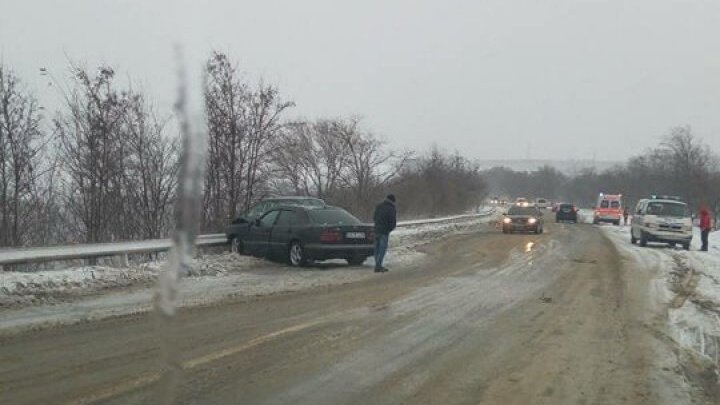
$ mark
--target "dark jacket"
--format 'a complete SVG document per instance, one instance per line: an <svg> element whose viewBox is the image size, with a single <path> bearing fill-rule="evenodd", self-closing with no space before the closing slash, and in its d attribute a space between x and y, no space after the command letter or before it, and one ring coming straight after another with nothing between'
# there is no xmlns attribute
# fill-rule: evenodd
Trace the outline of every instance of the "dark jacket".
<svg viewBox="0 0 720 405"><path fill-rule="evenodd" d="M388 234L396 228L396 209L395 204L388 200L385 200L376 207L374 214L374 225L376 234L385 235L390 235Z"/></svg>

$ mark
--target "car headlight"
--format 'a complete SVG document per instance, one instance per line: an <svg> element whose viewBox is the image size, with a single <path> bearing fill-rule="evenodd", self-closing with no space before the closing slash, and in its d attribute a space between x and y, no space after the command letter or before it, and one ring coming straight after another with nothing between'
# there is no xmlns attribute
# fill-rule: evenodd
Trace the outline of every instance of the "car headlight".
<svg viewBox="0 0 720 405"><path fill-rule="evenodd" d="M529 218L528 223L531 224L535 224L537 221L537 219L535 218Z"/></svg>
<svg viewBox="0 0 720 405"><path fill-rule="evenodd" d="M503 223L508 224L512 222L511 218L507 218L507 217L503 219Z"/></svg>

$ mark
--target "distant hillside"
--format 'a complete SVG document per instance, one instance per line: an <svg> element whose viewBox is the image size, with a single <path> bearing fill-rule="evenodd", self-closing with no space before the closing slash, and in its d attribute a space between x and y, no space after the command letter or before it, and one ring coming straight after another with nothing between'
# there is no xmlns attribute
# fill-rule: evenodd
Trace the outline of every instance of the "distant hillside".
<svg viewBox="0 0 720 405"><path fill-rule="evenodd" d="M553 160L531 159L527 160L523 159L509 159L507 160L478 160L481 169L488 169L500 166L509 168L516 171L533 171L542 166L547 165L552 166L564 173L571 174L585 168L594 168L598 171L604 171L622 162L610 161L574 160Z"/></svg>

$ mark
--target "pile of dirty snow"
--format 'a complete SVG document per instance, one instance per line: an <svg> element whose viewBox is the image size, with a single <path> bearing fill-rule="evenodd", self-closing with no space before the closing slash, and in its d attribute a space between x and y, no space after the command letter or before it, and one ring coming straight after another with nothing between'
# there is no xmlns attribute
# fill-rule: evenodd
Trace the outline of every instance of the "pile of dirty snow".
<svg viewBox="0 0 720 405"><path fill-rule="evenodd" d="M600 227L611 239L621 251L631 255L638 263L652 271L656 271L664 282L656 286L651 286L656 296L668 309L669 332L672 339L685 349L706 360L716 371L720 373L720 232L710 233L710 247L708 252L699 251L701 245L699 228L695 228L691 249L686 251L678 247L671 247L661 244L650 243L644 248L630 244L630 227L620 227L609 225Z"/></svg>

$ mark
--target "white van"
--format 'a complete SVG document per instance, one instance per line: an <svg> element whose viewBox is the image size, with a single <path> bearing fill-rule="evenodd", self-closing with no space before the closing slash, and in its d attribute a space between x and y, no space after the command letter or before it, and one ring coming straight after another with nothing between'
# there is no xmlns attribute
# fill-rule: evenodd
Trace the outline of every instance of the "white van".
<svg viewBox="0 0 720 405"><path fill-rule="evenodd" d="M692 237L692 218L688 205L676 198L668 197L652 197L654 198L640 200L636 206L631 225L631 243L639 242L640 246L645 247L648 242L658 242L673 245L681 245L685 250L689 250Z"/></svg>

